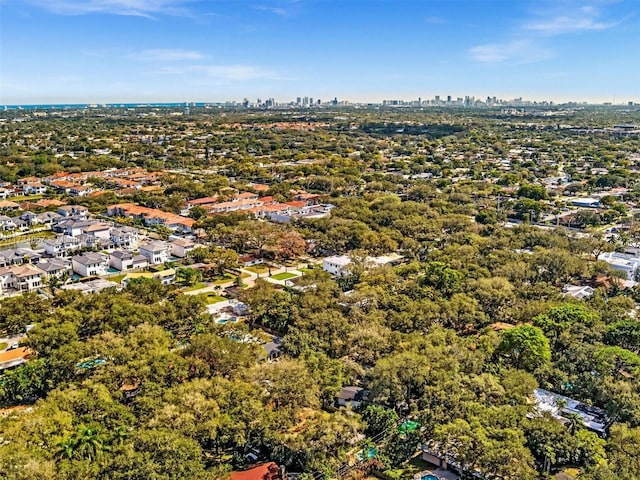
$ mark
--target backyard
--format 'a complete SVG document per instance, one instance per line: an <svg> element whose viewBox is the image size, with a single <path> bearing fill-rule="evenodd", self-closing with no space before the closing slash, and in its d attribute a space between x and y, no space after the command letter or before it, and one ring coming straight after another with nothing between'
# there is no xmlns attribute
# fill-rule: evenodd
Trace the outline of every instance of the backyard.
<svg viewBox="0 0 640 480"><path fill-rule="evenodd" d="M296 278L298 275L288 272L284 272L272 276L271 278L275 280L279 280L280 281Z"/></svg>
<svg viewBox="0 0 640 480"><path fill-rule="evenodd" d="M210 305L228 300L226 298L212 292L210 293L200 294L199 296L203 296L205 300L207 305Z"/></svg>

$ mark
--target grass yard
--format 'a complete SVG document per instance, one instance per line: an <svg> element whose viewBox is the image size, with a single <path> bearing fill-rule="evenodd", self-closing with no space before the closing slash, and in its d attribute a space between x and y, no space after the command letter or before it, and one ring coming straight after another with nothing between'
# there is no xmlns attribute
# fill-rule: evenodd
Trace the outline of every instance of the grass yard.
<svg viewBox="0 0 640 480"><path fill-rule="evenodd" d="M384 473L388 475L389 478L394 478L399 480L410 479L416 474L428 469L435 467L419 458L420 457L415 457L400 468L388 470L387 469Z"/></svg>
<svg viewBox="0 0 640 480"><path fill-rule="evenodd" d="M235 277L231 275L227 274L225 274L224 277L218 277L213 283L217 285L218 285L230 282L235 280Z"/></svg>
<svg viewBox="0 0 640 480"><path fill-rule="evenodd" d="M28 195L9 197L8 196L7 201L17 202L30 201L38 200L42 199L44 195L42 194L36 194L34 195Z"/></svg>
<svg viewBox="0 0 640 480"><path fill-rule="evenodd" d="M205 300L207 305L211 305L217 303L222 302L227 300L227 298L221 296L213 293L205 293L207 294L202 294L198 296L203 296Z"/></svg>
<svg viewBox="0 0 640 480"><path fill-rule="evenodd" d="M108 277L108 280L114 282L119 283L123 282L122 281L126 276L126 274L120 274L114 276Z"/></svg>
<svg viewBox="0 0 640 480"><path fill-rule="evenodd" d="M5 350L8 346L9 345L5 342L0 342L0 350Z"/></svg>
<svg viewBox="0 0 640 480"><path fill-rule="evenodd" d="M297 278L295 277L299 276L292 273L287 272L283 272L272 276L272 279L281 281L286 280L293 278Z"/></svg>
<svg viewBox="0 0 640 480"><path fill-rule="evenodd" d="M187 292L196 290L204 288L208 285L207 284L202 282L199 282L194 285L183 289L183 291Z"/></svg>
<svg viewBox="0 0 640 480"><path fill-rule="evenodd" d="M254 265L252 266L246 267L245 270L247 270L257 274L262 274L267 273L269 272L269 268L268 266L260 265Z"/></svg>

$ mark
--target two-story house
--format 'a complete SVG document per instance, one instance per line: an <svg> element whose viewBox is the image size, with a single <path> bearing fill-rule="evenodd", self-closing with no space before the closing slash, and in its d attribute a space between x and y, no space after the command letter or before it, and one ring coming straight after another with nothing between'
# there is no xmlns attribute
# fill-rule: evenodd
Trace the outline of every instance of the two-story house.
<svg viewBox="0 0 640 480"><path fill-rule="evenodd" d="M72 264L71 260L64 258L50 258L48 259L41 259L40 261L36 266L43 271L46 278L56 277L60 277L66 274L72 275Z"/></svg>
<svg viewBox="0 0 640 480"><path fill-rule="evenodd" d="M195 242L191 240L183 238L179 238L171 242L171 254L176 257L183 258L187 257L188 255L196 246Z"/></svg>
<svg viewBox="0 0 640 480"><path fill-rule="evenodd" d="M28 264L22 265L13 265L0 268L0 293L4 293L8 290L23 291L32 291L42 286L44 272L36 266Z"/></svg>
<svg viewBox="0 0 640 480"><path fill-rule="evenodd" d="M139 246L139 253L148 259L149 264L157 265L166 263L169 259L170 247L165 241L150 241Z"/></svg>
<svg viewBox="0 0 640 480"><path fill-rule="evenodd" d="M72 252L82 247L82 244L78 238L67 235L60 235L53 239L48 239L43 242L45 253L53 257L63 257L67 256Z"/></svg>
<svg viewBox="0 0 640 480"><path fill-rule="evenodd" d="M108 264L109 260L107 256L96 252L86 252L86 253L72 257L72 265L73 271L79 275L84 277L88 276L103 275L107 273L109 266Z"/></svg>
<svg viewBox="0 0 640 480"><path fill-rule="evenodd" d="M110 239L117 248L134 249L138 247L139 239L139 233L137 229L130 227L115 227L111 228L110 233Z"/></svg>

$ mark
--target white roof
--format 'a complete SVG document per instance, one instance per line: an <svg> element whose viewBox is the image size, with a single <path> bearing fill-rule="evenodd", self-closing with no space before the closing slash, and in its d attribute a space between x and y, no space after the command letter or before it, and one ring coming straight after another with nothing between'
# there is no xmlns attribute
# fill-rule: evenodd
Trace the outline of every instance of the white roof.
<svg viewBox="0 0 640 480"><path fill-rule="evenodd" d="M329 263L336 265L343 266L349 265L351 262L351 258L345 255L341 255L343 256L332 256L324 258L323 261Z"/></svg>

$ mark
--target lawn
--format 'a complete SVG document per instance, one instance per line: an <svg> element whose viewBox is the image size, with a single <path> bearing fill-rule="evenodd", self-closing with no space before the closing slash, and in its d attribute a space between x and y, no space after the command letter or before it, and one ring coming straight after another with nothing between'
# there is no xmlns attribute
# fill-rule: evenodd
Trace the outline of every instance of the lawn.
<svg viewBox="0 0 640 480"><path fill-rule="evenodd" d="M226 274L222 277L217 277L217 278L213 283L217 285L218 285L230 282L235 280L235 277L231 275L227 274Z"/></svg>
<svg viewBox="0 0 640 480"><path fill-rule="evenodd" d="M122 281L126 276L126 274L120 274L114 276L108 277L108 280L114 282L119 283L123 282Z"/></svg>
<svg viewBox="0 0 640 480"><path fill-rule="evenodd" d="M272 276L271 278L275 280L280 280L278 281L287 280L299 276L292 273L287 272L283 272Z"/></svg>
<svg viewBox="0 0 640 480"><path fill-rule="evenodd" d="M213 293L209 293L205 294L202 294L198 296L203 296L208 306L216 303L222 302L227 300L227 298L217 295Z"/></svg>
<svg viewBox="0 0 640 480"><path fill-rule="evenodd" d="M5 350L8 346L9 345L5 342L0 342L0 350Z"/></svg>
<svg viewBox="0 0 640 480"><path fill-rule="evenodd" d="M19 202L26 201L32 201L42 199L44 195L42 194L36 194L34 195L28 195L9 197L8 196L7 201Z"/></svg>
<svg viewBox="0 0 640 480"><path fill-rule="evenodd" d="M183 289L183 291L188 292L204 288L208 285L207 284L202 282L199 282L194 285Z"/></svg>
<svg viewBox="0 0 640 480"><path fill-rule="evenodd" d="M395 469L387 470L384 473L388 475L389 478L395 478L399 480L410 479L416 474L429 469L434 468L434 466L424 461L420 457L415 457L407 463L403 465L403 467Z"/></svg>
<svg viewBox="0 0 640 480"><path fill-rule="evenodd" d="M252 266L246 267L245 270L247 270L257 274L262 274L267 273L269 272L269 268L268 266L260 265L254 265Z"/></svg>

